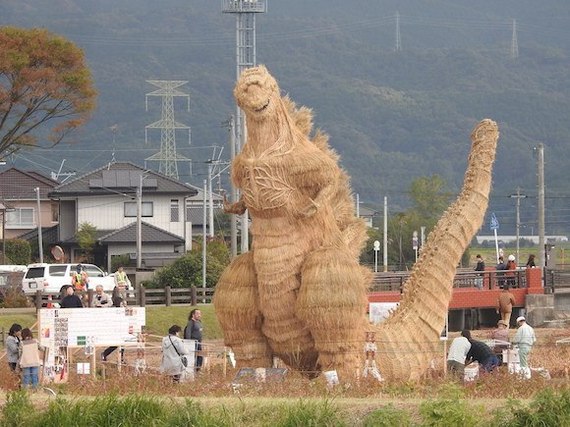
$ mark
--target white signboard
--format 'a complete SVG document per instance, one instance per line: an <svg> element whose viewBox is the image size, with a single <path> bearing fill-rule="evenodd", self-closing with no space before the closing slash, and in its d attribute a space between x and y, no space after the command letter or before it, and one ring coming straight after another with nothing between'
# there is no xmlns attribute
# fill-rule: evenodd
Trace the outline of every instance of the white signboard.
<svg viewBox="0 0 570 427"><path fill-rule="evenodd" d="M392 311L398 307L399 303L395 302L373 302L369 304L369 321L374 324L380 323L386 319Z"/></svg>
<svg viewBox="0 0 570 427"><path fill-rule="evenodd" d="M137 342L137 335L141 333L146 321L145 307L111 307L109 308L79 308L57 309L41 309L38 314L39 324L39 339L41 345L49 348L60 347L109 346L132 342Z"/></svg>

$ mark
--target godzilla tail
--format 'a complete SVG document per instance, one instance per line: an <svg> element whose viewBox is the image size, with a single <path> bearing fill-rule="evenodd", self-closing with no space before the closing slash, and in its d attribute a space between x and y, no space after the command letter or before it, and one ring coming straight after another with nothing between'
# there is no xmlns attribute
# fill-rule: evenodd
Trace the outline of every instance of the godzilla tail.
<svg viewBox="0 0 570 427"><path fill-rule="evenodd" d="M492 169L499 135L497 123L486 118L476 126L471 135L472 145L462 190L456 201L449 207L430 234L420 256L404 286L404 293L398 309L383 323L377 327L376 338L379 350L380 369L383 376L392 379L417 379L427 369L430 362L438 353L440 332L444 326L452 293L453 281L457 265L462 255L482 223L488 204L488 197L491 187Z"/></svg>

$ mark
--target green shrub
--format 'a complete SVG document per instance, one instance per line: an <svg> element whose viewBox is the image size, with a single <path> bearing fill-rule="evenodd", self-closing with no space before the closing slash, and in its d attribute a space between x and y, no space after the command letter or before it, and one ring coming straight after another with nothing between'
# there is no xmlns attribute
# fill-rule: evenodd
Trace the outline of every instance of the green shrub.
<svg viewBox="0 0 570 427"><path fill-rule="evenodd" d="M391 404L375 410L367 415L363 421L363 427L391 427L395 426L402 427L408 427L412 426L412 422L410 414L404 410L396 408Z"/></svg>
<svg viewBox="0 0 570 427"><path fill-rule="evenodd" d="M6 397L6 402L2 409L2 416L0 425L7 426L21 426L26 425L26 422L30 419L30 415L34 413L34 409L32 404L29 399L28 394L24 391L20 390L20 391L9 392Z"/></svg>
<svg viewBox="0 0 570 427"><path fill-rule="evenodd" d="M510 427L535 426L553 427L570 425L570 391L568 389L556 392L551 389L544 389L539 392L528 406L515 408L511 412L513 417L504 424Z"/></svg>
<svg viewBox="0 0 570 427"><path fill-rule="evenodd" d="M20 265L26 265L30 264L31 260L31 246L29 242L25 240L19 239L11 239L6 241L6 256L10 262L10 263Z"/></svg>
<svg viewBox="0 0 570 427"><path fill-rule="evenodd" d="M320 402L306 401L300 400L297 404L288 406L278 413L285 412L281 419L275 421L273 425L283 427L328 426L343 426L347 424L340 417L338 409L327 400Z"/></svg>
<svg viewBox="0 0 570 427"><path fill-rule="evenodd" d="M453 426L471 427L478 426L481 421L480 414L483 413L483 408L475 408L470 406L465 399L453 398L451 399L443 399L431 400L421 403L420 407L420 411L423 421L422 426L444 427Z"/></svg>

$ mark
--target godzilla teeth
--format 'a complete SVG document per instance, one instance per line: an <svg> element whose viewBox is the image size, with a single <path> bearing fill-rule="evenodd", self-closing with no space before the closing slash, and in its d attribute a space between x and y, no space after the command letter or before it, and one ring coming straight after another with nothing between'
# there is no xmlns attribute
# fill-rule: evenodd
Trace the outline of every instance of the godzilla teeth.
<svg viewBox="0 0 570 427"><path fill-rule="evenodd" d="M261 112L266 109L269 105L270 101L268 100L266 104L263 106L259 108L254 110L256 112Z"/></svg>

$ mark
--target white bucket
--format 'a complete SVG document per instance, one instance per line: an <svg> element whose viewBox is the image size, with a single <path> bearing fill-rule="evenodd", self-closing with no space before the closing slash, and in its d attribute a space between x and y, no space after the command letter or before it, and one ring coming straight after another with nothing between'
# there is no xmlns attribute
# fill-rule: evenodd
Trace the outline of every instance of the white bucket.
<svg viewBox="0 0 570 427"><path fill-rule="evenodd" d="M479 364L475 364L471 366L466 366L464 370L464 381L466 382L470 382L476 380L479 376Z"/></svg>
<svg viewBox="0 0 570 427"><path fill-rule="evenodd" d="M324 373L325 379L326 377L327 385L330 387L332 387L339 384L339 382L338 375L336 370L331 370L333 371L325 371Z"/></svg>

